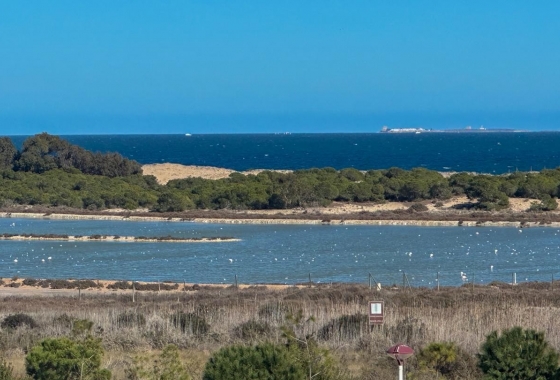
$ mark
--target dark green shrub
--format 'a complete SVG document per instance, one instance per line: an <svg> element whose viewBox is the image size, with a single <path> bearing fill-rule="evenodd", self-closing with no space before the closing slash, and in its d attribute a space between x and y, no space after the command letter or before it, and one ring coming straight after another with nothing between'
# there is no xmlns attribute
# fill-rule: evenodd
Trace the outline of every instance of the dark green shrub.
<svg viewBox="0 0 560 380"><path fill-rule="evenodd" d="M417 365L418 369L414 378L437 378L441 376L446 379L452 380L471 379L473 378L478 379L482 376L478 367L474 356L470 355L459 348L455 343L449 342L435 342L419 350L416 356Z"/></svg>
<svg viewBox="0 0 560 380"><path fill-rule="evenodd" d="M233 335L238 338L249 341L254 341L259 339L263 340L272 334L272 330L271 326L267 323L259 322L254 320L250 320L246 322L239 325L234 328Z"/></svg>
<svg viewBox="0 0 560 380"><path fill-rule="evenodd" d="M39 280L31 278L27 278L22 281L22 285L29 286L36 286L38 284Z"/></svg>
<svg viewBox="0 0 560 380"><path fill-rule="evenodd" d="M338 318L332 320L327 324L325 325L319 330L317 335L319 339L328 340L335 338L343 340L351 340L359 337L369 331L369 325L368 316L364 314L356 314L352 315L344 315Z"/></svg>
<svg viewBox="0 0 560 380"><path fill-rule="evenodd" d="M6 316L0 325L4 329L16 329L22 326L27 326L30 328L34 328L38 326L38 325L32 317L26 314L20 313L11 315Z"/></svg>
<svg viewBox="0 0 560 380"><path fill-rule="evenodd" d="M100 380L107 380L111 378L111 372L106 369L101 369L101 360L103 351L100 340L89 337L81 341L75 341L64 337L62 338L48 338L40 342L38 345L34 346L26 357L26 368L27 374L38 380L75 380L79 379Z"/></svg>
<svg viewBox="0 0 560 380"><path fill-rule="evenodd" d="M107 289L120 290L125 290L132 289L132 283L131 283L127 281L117 281L113 283L108 285L107 284Z"/></svg>
<svg viewBox="0 0 560 380"><path fill-rule="evenodd" d="M305 374L303 370L291 356L289 350L283 346L266 343L255 347L237 346L224 347L212 356L206 365L203 377L203 380L243 380L247 379L256 380L270 380L274 379L291 380L301 380L305 378Z"/></svg>
<svg viewBox="0 0 560 380"><path fill-rule="evenodd" d="M117 316L117 323L119 327L145 326L146 320L143 314L136 312L126 312L122 313Z"/></svg>
<svg viewBox="0 0 560 380"><path fill-rule="evenodd" d="M93 322L86 319L77 319L79 320L74 320L72 323L72 333L75 337L78 336L85 336L90 334L93 327Z"/></svg>
<svg viewBox="0 0 560 380"><path fill-rule="evenodd" d="M421 203L413 203L408 209L409 212L423 212L428 211L428 207L425 205Z"/></svg>
<svg viewBox="0 0 560 380"><path fill-rule="evenodd" d="M178 313L172 314L171 321L176 328L180 328L181 332L186 333L190 333L197 336L204 335L208 333L210 328L204 317L198 315L193 313L176 312Z"/></svg>
<svg viewBox="0 0 560 380"><path fill-rule="evenodd" d="M520 327L516 327L504 331L499 336L497 330L489 334L481 348L481 352L478 356L480 369L484 372L485 379L510 380L519 379L530 380L553 379L557 372L559 355L545 340L544 333L531 330L525 330Z"/></svg>

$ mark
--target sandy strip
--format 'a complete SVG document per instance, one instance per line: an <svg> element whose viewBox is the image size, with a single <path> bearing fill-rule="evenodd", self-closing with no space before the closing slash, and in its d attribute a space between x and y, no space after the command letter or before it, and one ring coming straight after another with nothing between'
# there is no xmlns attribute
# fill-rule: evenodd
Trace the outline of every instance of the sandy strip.
<svg viewBox="0 0 560 380"><path fill-rule="evenodd" d="M160 184L165 184L171 180L178 179L192 178L196 177L213 180L225 178L229 177L231 173L236 173L237 171L230 169L207 166L201 166L187 165L168 163L163 163L159 164L148 164L142 166L143 175L153 175ZM241 172L237 172L246 175L256 175L266 169L255 169ZM285 173L292 172L289 170L273 170L273 171Z"/></svg>
<svg viewBox="0 0 560 380"><path fill-rule="evenodd" d="M560 227L560 222L551 222L544 224L537 222L523 222L525 223L506 221L487 221L483 222L475 221L441 220L370 220L334 219L327 220L311 219L263 219L258 217L247 219L223 218L194 218L190 219L178 218L154 217L153 216L139 217L133 216L127 217L112 215L85 215L63 214L50 214L48 215L36 213L5 213L0 213L0 218L19 218L73 220L99 220L132 221L170 222L203 223L228 224L265 224L276 225L280 224L301 225L360 225L383 226L453 226L473 227L492 226L523 228L526 227L552 227L556 228Z"/></svg>
<svg viewBox="0 0 560 380"><path fill-rule="evenodd" d="M167 240L167 239L150 238L140 239L134 236L105 236L97 238L94 238L90 236L47 237L33 236L23 236L19 235L9 236L0 236L0 240L35 240L58 241L74 241L119 242L128 242L141 243L145 242L154 243L193 243L230 242L241 241L241 239L229 238L214 238L186 239L181 239L175 238Z"/></svg>

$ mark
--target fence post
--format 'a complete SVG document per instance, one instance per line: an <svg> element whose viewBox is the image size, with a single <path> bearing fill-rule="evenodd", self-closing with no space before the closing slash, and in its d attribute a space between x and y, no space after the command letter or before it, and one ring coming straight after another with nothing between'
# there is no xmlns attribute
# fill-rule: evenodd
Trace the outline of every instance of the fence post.
<svg viewBox="0 0 560 380"><path fill-rule="evenodd" d="M437 284L437 291L441 290L440 289L440 283L439 276L439 272L437 272L436 280Z"/></svg>
<svg viewBox="0 0 560 380"><path fill-rule="evenodd" d="M371 291L371 273L369 273L368 276L368 282L369 288Z"/></svg>
<svg viewBox="0 0 560 380"><path fill-rule="evenodd" d="M236 273L235 276L235 287L238 288L238 281Z"/></svg>
<svg viewBox="0 0 560 380"><path fill-rule="evenodd" d="M402 279L403 283L403 289L406 289L406 275L404 271L403 273L403 281Z"/></svg>
<svg viewBox="0 0 560 380"><path fill-rule="evenodd" d="M554 273L552 273L551 278L551 291L555 290L553 289L554 277Z"/></svg>
<svg viewBox="0 0 560 380"><path fill-rule="evenodd" d="M309 285L308 285L311 289L312 285L311 278L311 274L309 271L309 278L308 276L309 280Z"/></svg>
<svg viewBox="0 0 560 380"><path fill-rule="evenodd" d="M135 303L135 283L136 282L132 281L132 302Z"/></svg>

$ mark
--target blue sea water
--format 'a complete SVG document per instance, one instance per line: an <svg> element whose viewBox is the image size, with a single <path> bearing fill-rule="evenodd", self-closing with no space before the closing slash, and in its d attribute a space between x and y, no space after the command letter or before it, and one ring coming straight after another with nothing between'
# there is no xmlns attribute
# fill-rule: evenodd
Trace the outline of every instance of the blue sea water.
<svg viewBox="0 0 560 380"><path fill-rule="evenodd" d="M73 143L93 151L116 152L143 164L169 162L190 165L201 165L243 170L260 168L267 169L302 169L316 167L333 167L337 169L352 167L362 170L396 167L407 169L418 167L441 171L467 171L498 174L516 171L538 170L560 166L560 132L497 133L475 133L365 134L205 134L188 136L184 135L72 135L63 137ZM12 139L17 146L21 146L25 136L13 136Z"/></svg>

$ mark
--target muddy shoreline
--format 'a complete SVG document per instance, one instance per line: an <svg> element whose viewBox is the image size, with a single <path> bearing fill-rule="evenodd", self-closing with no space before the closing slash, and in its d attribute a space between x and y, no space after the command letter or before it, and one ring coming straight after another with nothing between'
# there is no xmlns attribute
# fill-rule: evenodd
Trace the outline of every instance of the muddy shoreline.
<svg viewBox="0 0 560 380"><path fill-rule="evenodd" d="M204 223L243 224L291 224L314 225L380 225L427 226L455 226L474 227L479 226L530 227L560 227L560 214L499 212L495 213L485 212L457 212L449 211L417 213L412 213L399 210L394 211L353 213L349 214L307 213L297 210L290 213L268 213L233 211L196 210L179 213L169 213L114 211L91 212L82 210L51 210L47 212L37 212L42 210L29 209L14 211L0 210L0 218L25 218L49 220L98 220Z"/></svg>

